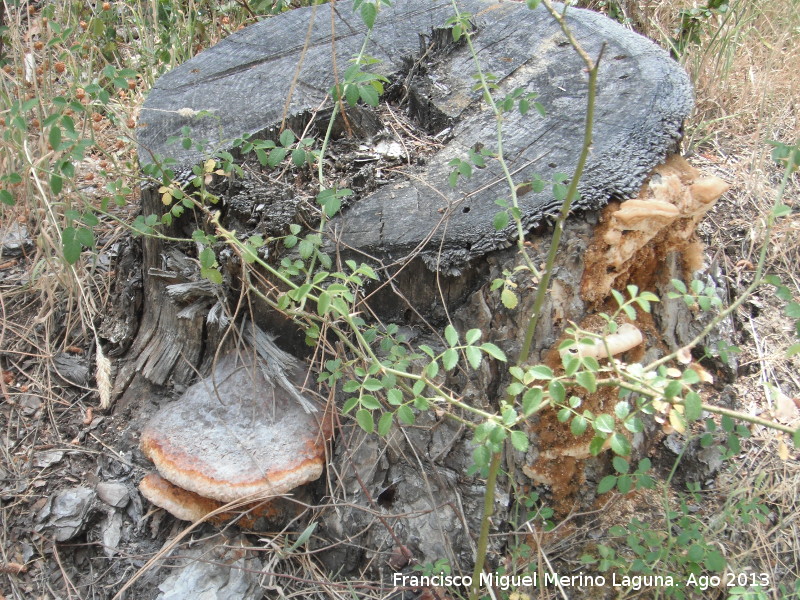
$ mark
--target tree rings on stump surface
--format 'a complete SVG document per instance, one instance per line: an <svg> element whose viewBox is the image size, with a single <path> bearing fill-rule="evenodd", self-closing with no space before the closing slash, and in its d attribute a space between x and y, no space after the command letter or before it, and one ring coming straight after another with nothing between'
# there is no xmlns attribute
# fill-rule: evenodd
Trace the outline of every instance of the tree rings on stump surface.
<svg viewBox="0 0 800 600"><path fill-rule="evenodd" d="M496 120L469 76L476 68L467 45L453 41L445 22L454 14L450 1L415 2L399 0L391 7L381 7L365 52L381 61L368 68L405 87L409 113L433 133L451 128L443 148L422 167L409 167L411 177L382 187L352 203L331 225L343 247L393 261L418 251L429 267L456 275L470 261L494 249L506 247L517 233L512 223L498 232L493 225L496 198L507 195L507 182L498 164L490 160L453 190L448 184L452 159L463 159L496 137ZM161 157L172 157L183 167L201 163L212 151L230 149L234 140L246 134L275 138L282 125L303 125L320 106L331 105L327 95L336 82L333 58L357 56L367 30L359 16L331 5L294 10L243 29L158 79L142 109L138 140L142 165ZM653 43L598 14L570 8L567 23L586 51L595 58L604 47L597 89L593 145L575 209L596 209L612 198L634 197L649 171L677 147L683 121L693 106L690 82L681 67ZM519 89L536 94L545 114L522 114L516 109L504 113L503 142L508 167L517 180L528 180L538 173L546 182L558 174L572 175L581 149L588 87L585 66L543 6L531 11L522 3L461 0L459 9L472 15L474 45L485 72L493 74L500 95ZM543 191L519 190L523 226L530 230L561 206L548 186ZM166 140L187 138L208 143L205 152ZM369 111L371 107L361 106L347 111Z"/></svg>

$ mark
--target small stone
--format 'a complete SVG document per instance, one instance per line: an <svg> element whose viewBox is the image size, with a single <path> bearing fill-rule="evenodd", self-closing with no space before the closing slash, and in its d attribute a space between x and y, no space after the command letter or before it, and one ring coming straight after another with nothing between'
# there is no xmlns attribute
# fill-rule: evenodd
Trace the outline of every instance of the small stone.
<svg viewBox="0 0 800 600"><path fill-rule="evenodd" d="M87 358L83 356L64 353L60 353L53 357L51 369L58 377L70 385L85 386L89 384L90 380L90 370Z"/></svg>
<svg viewBox="0 0 800 600"><path fill-rule="evenodd" d="M22 255L24 251L29 250L33 248L33 242L28 234L27 228L23 225L13 221L10 226L6 227L0 228L0 256L5 257L14 257Z"/></svg>
<svg viewBox="0 0 800 600"><path fill-rule="evenodd" d="M96 491L99 498L108 505L118 508L126 506L129 500L129 493L127 488L124 484L117 482L99 482L96 487Z"/></svg>
<svg viewBox="0 0 800 600"><path fill-rule="evenodd" d="M49 506L46 506L40 514L49 514L50 524L54 529L55 539L60 542L66 541L83 532L86 527L95 495L95 491L87 487L79 486L63 490L55 496Z"/></svg>
<svg viewBox="0 0 800 600"><path fill-rule="evenodd" d="M115 511L110 511L100 524L101 537L104 553L110 557L116 554L121 538L122 526L122 513Z"/></svg>
<svg viewBox="0 0 800 600"><path fill-rule="evenodd" d="M18 403L24 416L32 416L40 409L43 403L40 397L29 394L25 394L19 399Z"/></svg>
<svg viewBox="0 0 800 600"><path fill-rule="evenodd" d="M59 450L45 450L34 453L33 466L40 468L46 468L60 461L64 457L64 452Z"/></svg>
<svg viewBox="0 0 800 600"><path fill-rule="evenodd" d="M204 546L188 553L191 556L186 563L163 581L157 588L162 592L156 600L260 600L265 592L258 584L259 572L262 567L260 560L245 547L242 541L234 540L223 544L212 540L207 541Z"/></svg>

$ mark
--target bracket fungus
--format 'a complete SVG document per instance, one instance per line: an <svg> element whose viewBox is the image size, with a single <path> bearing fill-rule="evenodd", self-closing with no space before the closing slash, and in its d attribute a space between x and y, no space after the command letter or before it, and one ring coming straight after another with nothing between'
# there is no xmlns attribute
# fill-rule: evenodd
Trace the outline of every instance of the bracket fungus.
<svg viewBox="0 0 800 600"><path fill-rule="evenodd" d="M257 501L278 497L321 476L326 458L326 440L330 437L332 427L329 415L325 410L310 412L270 376L276 367L257 357L231 353L220 359L212 375L191 386L180 399L159 410L141 433L140 449L153 462L164 481L146 477L139 486L146 498L182 519L196 519L220 507L219 502ZM281 366L285 374L298 388L302 387L303 373L298 361L286 355ZM273 347L276 356L283 355L281 351Z"/></svg>
<svg viewBox="0 0 800 600"><path fill-rule="evenodd" d="M599 302L607 298L612 288L621 289L635 273L656 273L657 265L671 252L680 252L686 269L690 273L700 268L702 260L702 247L696 235L697 224L731 186L716 176L704 177L683 158L673 155L662 165L657 166L636 198L610 204L605 208L593 242L586 252L584 275L582 283L582 297L589 302Z"/></svg>

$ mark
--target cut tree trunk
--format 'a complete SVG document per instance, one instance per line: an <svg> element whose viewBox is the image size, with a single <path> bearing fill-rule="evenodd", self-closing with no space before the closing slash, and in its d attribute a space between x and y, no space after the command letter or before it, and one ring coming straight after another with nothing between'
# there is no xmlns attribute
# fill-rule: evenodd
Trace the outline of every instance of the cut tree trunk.
<svg viewBox="0 0 800 600"><path fill-rule="evenodd" d="M473 87L474 62L465 42L454 42L445 25L453 10L449 1L417 2L399 0L381 9L365 53L381 61L369 68L389 78L386 97L415 124L414 135L401 134L386 110L360 106L336 122L342 137L331 150L350 157L362 151L370 155L369 166L345 165L339 173L335 157L325 159L327 175L359 192L326 229L332 233L326 247L339 258L367 259L379 268L386 286L371 299L371 308L384 321L402 325L415 342L441 346L440 331L450 319L461 332L477 327L512 358L517 357L536 288L528 277L514 277L521 305L510 311L489 284L518 267L514 226L495 230L496 199L509 196L500 166L492 159L453 189L448 183L452 159L466 159L470 150L496 149L496 119ZM682 302L665 299L666 283L700 267L695 225L725 186L704 180L680 158L652 171L678 149L682 123L693 105L686 73L654 44L593 12L570 9L567 22L584 49L601 60L592 153L579 187L581 194L566 228L531 359L558 367L557 345L570 321L590 330L599 324L598 312L612 310L611 291L632 284L659 294L665 301L639 323L645 341L623 357L634 361L652 358L684 344L699 327ZM243 135L276 139L282 127L323 133L331 107L327 94L361 46L367 29L349 10L328 5L293 11L242 30L159 79L142 109L139 139L142 165L171 158L184 169L228 149ZM404 545L420 563L446 557L455 569L471 566L484 489L482 480L466 476L473 450L465 428L432 412L419 414L415 427L396 427L385 441L343 421L330 461L328 493L337 501L321 511L320 538L348 542L324 554L331 568L344 572L396 568ZM471 14L476 55L503 95L519 88L536 94L545 114L504 114L503 144L515 183L572 174L581 149L588 84L583 64L545 8L530 11L523 4L461 0L460 9ZM231 268L222 287L200 283L193 244L166 244L148 237L144 242L144 314L139 333L120 370L116 387L128 400L155 386L189 382L207 367L223 336L230 304L241 285ZM510 451L504 460L508 477L498 501L498 520L508 517L512 487L519 493L541 492L562 514L593 499L593 483L606 472L607 458L589 458L587 437L575 438L548 414L530 423L531 448L525 455ZM313 214L314 185L302 185L306 171L296 168L294 181L247 171L244 179L214 183L223 192L222 221L245 235L284 236L293 221ZM551 218L560 205L549 185L541 192L519 187L521 215L535 265L541 264L549 246ZM507 378L501 365L486 360L476 375L456 375L448 381L469 403L494 411ZM278 334L277 344L299 351L298 333L262 305L254 309L262 326ZM142 191L143 214L159 214L164 209L156 185ZM438 145L435 153L410 161L409 143L422 137ZM186 214L171 229L189 235L196 226ZM598 393L583 402L594 410L614 401ZM206 149L167 142L186 133ZM393 160L377 147L388 141L403 149Z"/></svg>

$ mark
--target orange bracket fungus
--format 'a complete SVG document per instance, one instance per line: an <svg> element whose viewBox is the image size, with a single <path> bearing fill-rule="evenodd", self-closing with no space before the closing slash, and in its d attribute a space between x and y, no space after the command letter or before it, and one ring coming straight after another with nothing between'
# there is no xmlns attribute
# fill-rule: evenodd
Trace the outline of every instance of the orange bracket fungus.
<svg viewBox="0 0 800 600"><path fill-rule="evenodd" d="M140 489L145 497L182 519L195 519L219 506L204 499L225 503L243 500L262 500L283 495L304 484L320 478L325 462L325 444L331 433L331 423L324 410L309 411L310 399L302 404L285 387L288 380L301 389L305 372L298 362L267 341L270 346L270 361L245 351L229 354L220 359L212 375L191 386L180 399L159 410L141 433L140 447L166 481L193 494L182 495L166 484L151 477L143 479ZM274 374L278 369L286 378L278 383Z"/></svg>

